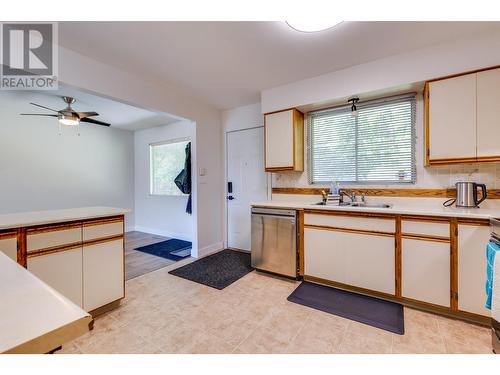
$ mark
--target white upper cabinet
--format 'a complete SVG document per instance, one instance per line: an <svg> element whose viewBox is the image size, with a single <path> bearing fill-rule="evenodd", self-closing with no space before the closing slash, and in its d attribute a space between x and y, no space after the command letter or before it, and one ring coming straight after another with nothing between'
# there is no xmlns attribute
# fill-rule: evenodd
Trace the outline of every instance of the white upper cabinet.
<svg viewBox="0 0 500 375"><path fill-rule="evenodd" d="M269 172L278 171L303 171L304 167L303 162L303 114L294 108L289 110L267 114L265 116L265 170Z"/></svg>
<svg viewBox="0 0 500 375"><path fill-rule="evenodd" d="M484 70L449 78L431 81L426 84L425 102L426 110L425 116L426 126L426 165L492 161L500 161L500 144L498 140L500 136L500 68Z"/></svg>
<svg viewBox="0 0 500 375"><path fill-rule="evenodd" d="M428 152L429 160L452 159L475 159L476 155L476 73L430 82L428 88L428 123L429 148Z"/></svg>
<svg viewBox="0 0 500 375"><path fill-rule="evenodd" d="M500 159L500 144L499 140L500 134L500 69L477 72L477 158L489 158L493 157Z"/></svg>

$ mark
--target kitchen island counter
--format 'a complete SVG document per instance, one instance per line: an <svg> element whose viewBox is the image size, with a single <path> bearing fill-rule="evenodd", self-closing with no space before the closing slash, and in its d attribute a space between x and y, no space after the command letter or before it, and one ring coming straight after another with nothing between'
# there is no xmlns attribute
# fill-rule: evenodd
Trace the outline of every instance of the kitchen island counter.
<svg viewBox="0 0 500 375"><path fill-rule="evenodd" d="M19 265L0 251L0 299L2 307L0 317L0 353L47 353L76 338L88 331L92 318L89 314Z"/></svg>

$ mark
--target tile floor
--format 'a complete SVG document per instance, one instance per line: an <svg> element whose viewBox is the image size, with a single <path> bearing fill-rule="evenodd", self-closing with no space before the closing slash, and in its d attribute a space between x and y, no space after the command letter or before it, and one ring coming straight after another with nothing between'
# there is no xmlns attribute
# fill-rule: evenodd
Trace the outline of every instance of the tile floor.
<svg viewBox="0 0 500 375"><path fill-rule="evenodd" d="M405 308L405 323L406 333L402 336L288 302L286 298L296 286L295 282L284 280L253 272L221 291L170 275L168 271L193 260L187 259L175 264L127 281L126 286L127 295L118 309L96 319L94 330L65 346L59 353L491 353L490 331L486 328L411 309Z"/></svg>

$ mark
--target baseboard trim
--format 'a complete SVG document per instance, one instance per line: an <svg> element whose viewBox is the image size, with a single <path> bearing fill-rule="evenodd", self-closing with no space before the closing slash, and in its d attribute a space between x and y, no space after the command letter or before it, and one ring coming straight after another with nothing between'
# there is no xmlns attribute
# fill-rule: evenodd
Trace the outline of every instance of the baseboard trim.
<svg viewBox="0 0 500 375"><path fill-rule="evenodd" d="M135 226L133 230L148 233L155 235L174 238L192 242L192 239L188 235L181 233L166 231L150 228L139 226Z"/></svg>
<svg viewBox="0 0 500 375"><path fill-rule="evenodd" d="M198 257L196 258L202 258L211 255L220 251L224 249L224 245L222 241L216 243L199 249L198 252Z"/></svg>

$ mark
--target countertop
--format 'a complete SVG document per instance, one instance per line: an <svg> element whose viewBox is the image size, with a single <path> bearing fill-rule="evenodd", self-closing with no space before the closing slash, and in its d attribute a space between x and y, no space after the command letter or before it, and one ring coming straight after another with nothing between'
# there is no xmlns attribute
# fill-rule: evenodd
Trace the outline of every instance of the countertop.
<svg viewBox="0 0 500 375"><path fill-rule="evenodd" d="M69 300L44 283L0 251L0 299L1 303L0 312L0 353L46 353L69 341L73 340L88 331L92 317L86 312Z"/></svg>
<svg viewBox="0 0 500 375"><path fill-rule="evenodd" d="M127 209L108 207L80 207L82 208L77 208L54 210L13 213L0 215L0 229L5 229L21 227L26 227L45 224L71 221L97 218L118 215L122 215L131 211L132 210Z"/></svg>
<svg viewBox="0 0 500 375"><path fill-rule="evenodd" d="M364 212L375 213L432 216L453 217L475 219L481 219L500 218L500 209L491 209L481 208L463 209L451 207L445 207L438 205L432 207L406 206L402 204L396 204L389 208L361 207L338 206L328 205L325 206L308 203L296 202L272 201L266 201L262 202L253 202L251 207L287 208L285 209L310 209L330 211Z"/></svg>

